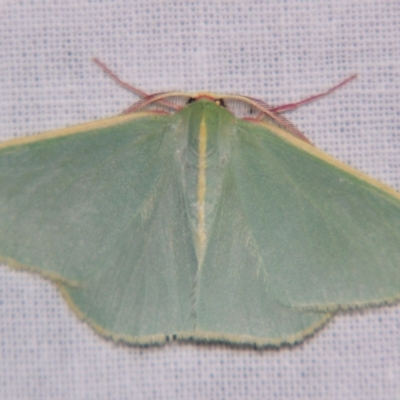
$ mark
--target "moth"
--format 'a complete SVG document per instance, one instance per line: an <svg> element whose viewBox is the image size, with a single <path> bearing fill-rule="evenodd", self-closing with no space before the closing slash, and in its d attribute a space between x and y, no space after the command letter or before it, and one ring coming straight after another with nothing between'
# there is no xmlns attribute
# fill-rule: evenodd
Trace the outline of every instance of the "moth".
<svg viewBox="0 0 400 400"><path fill-rule="evenodd" d="M298 343L325 324L337 311L392 303L400 298L400 196L398 192L338 161L314 147L281 113L301 103L275 108L252 98L233 95L166 93L147 95L135 89L144 98L120 116L0 144L0 260L10 266L35 272L53 281L76 314L103 336L132 345L156 345L171 340L224 343L262 347ZM242 119L231 111L230 103L252 108L253 114ZM185 104L179 107L173 102L176 97L185 98ZM111 77L119 81L104 65L96 61Z"/></svg>

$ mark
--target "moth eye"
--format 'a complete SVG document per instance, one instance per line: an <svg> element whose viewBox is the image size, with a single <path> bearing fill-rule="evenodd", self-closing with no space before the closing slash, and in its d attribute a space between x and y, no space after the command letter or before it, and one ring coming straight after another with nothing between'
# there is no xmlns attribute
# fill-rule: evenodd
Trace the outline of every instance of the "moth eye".
<svg viewBox="0 0 400 400"><path fill-rule="evenodd" d="M190 104L195 102L198 100L195 98L191 97L187 100L187 104Z"/></svg>
<svg viewBox="0 0 400 400"><path fill-rule="evenodd" d="M214 100L215 104L216 104L224 108L226 108L226 104L224 100L225 99L216 99Z"/></svg>

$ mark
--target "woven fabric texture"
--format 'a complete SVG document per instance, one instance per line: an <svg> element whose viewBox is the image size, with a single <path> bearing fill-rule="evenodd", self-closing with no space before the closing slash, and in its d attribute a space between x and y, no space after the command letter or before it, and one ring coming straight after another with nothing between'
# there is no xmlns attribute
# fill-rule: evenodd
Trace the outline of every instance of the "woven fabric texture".
<svg viewBox="0 0 400 400"><path fill-rule="evenodd" d="M400 1L314 0L259 1L139 0L3 0L0 5L0 140L6 140L118 114L137 99L114 84L90 60L96 55L122 78L150 93L171 90L195 91L199 90L245 94L277 105L293 102L324 90L354 73L358 74L357 80L330 96L285 115L320 148L400 191ZM302 345L290 349L258 351L225 347L172 344L159 348L140 349L118 346L99 337L70 311L52 284L36 276L0 265L0 399L7 399L321 399L400 399L400 305L338 316L321 331Z"/></svg>

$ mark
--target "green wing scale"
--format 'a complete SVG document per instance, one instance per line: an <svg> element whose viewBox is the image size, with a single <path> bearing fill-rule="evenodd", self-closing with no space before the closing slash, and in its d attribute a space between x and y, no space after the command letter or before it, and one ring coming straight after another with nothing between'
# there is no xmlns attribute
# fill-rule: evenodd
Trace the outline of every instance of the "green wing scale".
<svg viewBox="0 0 400 400"><path fill-rule="evenodd" d="M34 271L55 282L74 311L101 334L117 341L142 345L162 343L172 339L221 342L261 347L299 342L320 327L339 310L395 302L400 296L400 195L393 190L342 164L273 124L241 120L212 101L202 98L171 115L143 112L2 144L0 150L0 259L8 265Z"/></svg>

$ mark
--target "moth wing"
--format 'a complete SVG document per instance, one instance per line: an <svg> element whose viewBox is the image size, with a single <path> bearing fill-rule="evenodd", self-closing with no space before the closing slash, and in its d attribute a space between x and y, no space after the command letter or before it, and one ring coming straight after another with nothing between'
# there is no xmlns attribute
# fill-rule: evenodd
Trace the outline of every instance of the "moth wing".
<svg viewBox="0 0 400 400"><path fill-rule="evenodd" d="M380 183L337 161L311 146L281 131L273 132L263 126L255 127L246 122L241 122L235 156L235 176L244 216L249 225L260 258L270 278L271 288L282 303L294 307L304 307L319 308L323 310L379 304L394 301L400 297L400 194Z"/></svg>
<svg viewBox="0 0 400 400"><path fill-rule="evenodd" d="M207 332L210 337L259 345L276 344L299 341L323 324L338 309L386 303L400 298L400 195L381 184L334 160L315 148L274 127L239 120L236 133L231 143L231 158L226 168L218 211L208 238L207 251L197 285L196 309L199 329Z"/></svg>
<svg viewBox="0 0 400 400"><path fill-rule="evenodd" d="M190 298L195 271L196 260L186 215L179 169L174 156L173 130L169 116L148 115L127 120L121 117L109 126L98 124L85 126L73 134L45 137L12 145L4 145L0 150L0 254L3 261L14 266L34 270L58 282L75 311L103 334L133 342L155 342L165 340L167 334L192 329Z"/></svg>

